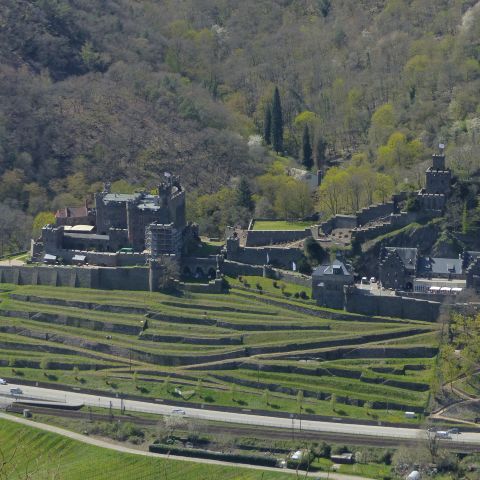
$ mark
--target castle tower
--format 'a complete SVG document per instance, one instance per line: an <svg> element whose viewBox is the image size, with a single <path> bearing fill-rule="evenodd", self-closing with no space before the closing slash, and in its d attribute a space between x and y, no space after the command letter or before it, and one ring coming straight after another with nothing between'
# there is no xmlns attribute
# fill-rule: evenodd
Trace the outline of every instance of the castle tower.
<svg viewBox="0 0 480 480"><path fill-rule="evenodd" d="M440 154L434 154L432 157L432 166L426 170L426 185L425 190L427 194L441 194L448 195L450 191L451 177L451 171L445 165L445 156L443 152Z"/></svg>

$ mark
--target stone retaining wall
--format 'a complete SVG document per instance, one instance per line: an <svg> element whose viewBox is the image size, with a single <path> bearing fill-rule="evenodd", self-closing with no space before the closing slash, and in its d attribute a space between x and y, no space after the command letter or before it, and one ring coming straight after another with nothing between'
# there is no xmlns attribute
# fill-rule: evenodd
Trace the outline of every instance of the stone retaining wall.
<svg viewBox="0 0 480 480"><path fill-rule="evenodd" d="M102 331L136 336L140 334L143 329L139 326L106 322L79 317L40 312L30 312L10 310L1 310L0 312L3 316L28 319L35 321L51 324L67 326L97 331Z"/></svg>
<svg viewBox="0 0 480 480"><path fill-rule="evenodd" d="M351 359L378 358L433 358L438 352L438 348L425 346L407 347L386 347L380 346L378 347L358 347L353 349L350 347L338 347L318 352L311 353L287 354L275 357L278 359L296 360L315 359L328 360Z"/></svg>
<svg viewBox="0 0 480 480"><path fill-rule="evenodd" d="M299 389L281 386L276 383L271 383L259 382L252 380L223 375L218 375L214 374L213 377L219 380L252 388L268 389L270 391L294 396L298 394ZM387 408L406 411L413 411L417 413L423 413L425 408L396 402L384 402L376 401L372 403L373 409L383 409ZM320 400L328 400L332 397L330 392L322 391L303 390L304 398L314 398ZM363 407L367 401L352 397L336 396L337 403Z"/></svg>

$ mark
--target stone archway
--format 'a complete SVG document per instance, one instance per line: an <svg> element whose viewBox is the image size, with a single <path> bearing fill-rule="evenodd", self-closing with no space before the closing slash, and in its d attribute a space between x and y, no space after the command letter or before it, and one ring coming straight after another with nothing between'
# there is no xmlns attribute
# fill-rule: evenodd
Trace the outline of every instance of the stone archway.
<svg viewBox="0 0 480 480"><path fill-rule="evenodd" d="M215 279L216 275L216 271L212 266L208 271L208 278L211 279Z"/></svg>

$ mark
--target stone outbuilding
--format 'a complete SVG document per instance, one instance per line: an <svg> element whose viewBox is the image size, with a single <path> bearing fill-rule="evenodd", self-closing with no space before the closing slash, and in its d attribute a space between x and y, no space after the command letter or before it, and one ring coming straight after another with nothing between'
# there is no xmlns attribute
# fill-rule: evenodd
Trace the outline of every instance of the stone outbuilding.
<svg viewBox="0 0 480 480"><path fill-rule="evenodd" d="M341 261L335 260L334 262L318 266L312 273L312 294L318 305L336 309L343 309L345 303L344 286L354 284L354 276L350 269Z"/></svg>

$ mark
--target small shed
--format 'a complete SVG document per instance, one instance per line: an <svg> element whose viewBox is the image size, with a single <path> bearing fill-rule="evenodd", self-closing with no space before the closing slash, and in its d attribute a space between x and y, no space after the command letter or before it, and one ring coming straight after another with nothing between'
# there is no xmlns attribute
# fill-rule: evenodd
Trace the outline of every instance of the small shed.
<svg viewBox="0 0 480 480"><path fill-rule="evenodd" d="M43 262L49 264L54 264L57 260L57 256L50 254L45 254L43 258Z"/></svg>
<svg viewBox="0 0 480 480"><path fill-rule="evenodd" d="M81 264L85 263L86 257L86 255L79 254L75 254L72 259L72 262L76 264Z"/></svg>
<svg viewBox="0 0 480 480"><path fill-rule="evenodd" d="M354 458L353 453L350 453L346 452L348 453L336 454L332 454L330 458L332 462L339 464L353 464L354 462Z"/></svg>

